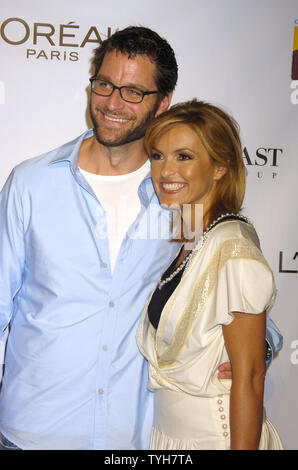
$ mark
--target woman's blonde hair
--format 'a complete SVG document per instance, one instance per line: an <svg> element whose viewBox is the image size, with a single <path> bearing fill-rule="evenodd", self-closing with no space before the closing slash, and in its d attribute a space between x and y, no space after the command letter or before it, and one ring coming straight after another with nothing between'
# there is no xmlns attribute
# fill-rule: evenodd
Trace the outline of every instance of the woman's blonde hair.
<svg viewBox="0 0 298 470"><path fill-rule="evenodd" d="M194 100L174 105L167 111L158 116L149 127L145 136L144 142L146 151L150 155L156 137L170 126L181 124L189 125L194 129L214 163L227 168L226 173L217 181L215 186L211 208L208 214L209 223L223 213L236 213L240 212L245 194L246 180L246 170L243 160L241 143L239 133L239 126L233 118L221 109L208 103L194 99Z"/></svg>

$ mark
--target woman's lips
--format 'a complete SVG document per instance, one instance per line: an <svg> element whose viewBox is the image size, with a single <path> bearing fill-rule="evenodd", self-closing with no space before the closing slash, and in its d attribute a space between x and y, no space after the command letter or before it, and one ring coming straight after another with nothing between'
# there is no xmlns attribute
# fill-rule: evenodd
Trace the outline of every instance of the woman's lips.
<svg viewBox="0 0 298 470"><path fill-rule="evenodd" d="M164 183L160 183L160 187L163 192L166 193L174 193L178 192L186 186L186 184L184 183L174 182L170 183L166 183L162 182Z"/></svg>

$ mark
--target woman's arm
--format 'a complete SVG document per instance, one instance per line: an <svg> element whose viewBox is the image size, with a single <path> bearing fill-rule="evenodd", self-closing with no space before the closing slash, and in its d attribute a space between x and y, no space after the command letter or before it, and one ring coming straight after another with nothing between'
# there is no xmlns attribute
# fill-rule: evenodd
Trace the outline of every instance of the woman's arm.
<svg viewBox="0 0 298 470"><path fill-rule="evenodd" d="M233 378L231 390L230 407L231 450L249 450L258 449L262 424L264 383L266 370L264 345L265 343L266 319L266 313L258 314L250 314L234 312L234 320L227 326L223 326L223 332L226 348L231 362Z"/></svg>
<svg viewBox="0 0 298 470"><path fill-rule="evenodd" d="M266 369L268 369L275 355L282 349L283 343L283 337L281 333L271 318L267 315L266 332L265 352L266 358ZM221 379L232 379L232 371L230 362L225 362L218 367L218 377L221 381Z"/></svg>

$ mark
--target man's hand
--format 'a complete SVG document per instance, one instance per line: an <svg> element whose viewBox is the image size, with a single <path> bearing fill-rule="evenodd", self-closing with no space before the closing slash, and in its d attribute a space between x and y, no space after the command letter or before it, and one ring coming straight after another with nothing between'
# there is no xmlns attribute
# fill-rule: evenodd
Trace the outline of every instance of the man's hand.
<svg viewBox="0 0 298 470"><path fill-rule="evenodd" d="M218 372L219 370L218 377L220 379L232 379L232 372L231 363L229 362L225 362L218 367Z"/></svg>

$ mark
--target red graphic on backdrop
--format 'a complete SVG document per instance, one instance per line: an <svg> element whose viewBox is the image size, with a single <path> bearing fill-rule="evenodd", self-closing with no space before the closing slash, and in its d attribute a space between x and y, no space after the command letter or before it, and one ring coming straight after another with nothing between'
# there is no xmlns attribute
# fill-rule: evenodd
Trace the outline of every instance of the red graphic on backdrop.
<svg viewBox="0 0 298 470"><path fill-rule="evenodd" d="M295 26L294 31L294 39L293 48L292 65L292 69L291 76L292 80L298 80L298 26Z"/></svg>

